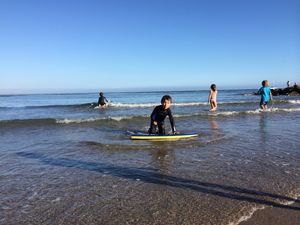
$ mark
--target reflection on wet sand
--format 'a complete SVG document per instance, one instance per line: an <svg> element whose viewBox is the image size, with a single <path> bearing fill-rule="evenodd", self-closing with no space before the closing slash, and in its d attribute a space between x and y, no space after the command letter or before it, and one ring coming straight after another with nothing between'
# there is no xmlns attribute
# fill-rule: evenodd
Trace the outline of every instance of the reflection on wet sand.
<svg viewBox="0 0 300 225"><path fill-rule="evenodd" d="M209 118L208 120L210 128L213 130L215 130L219 129L219 126L217 122L214 118Z"/></svg>
<svg viewBox="0 0 300 225"><path fill-rule="evenodd" d="M261 140L261 146L265 148L266 142L267 142L269 138L268 129L268 115L266 113L262 113L264 114L260 116L259 120L259 124Z"/></svg>
<svg viewBox="0 0 300 225"><path fill-rule="evenodd" d="M110 164L89 162L79 160L75 160L67 158L52 158L38 153L24 152L18 152L17 155L23 157L37 160L44 164L62 167L77 168L100 173L104 173L107 175L124 178L130 180L138 180L143 182L179 188L183 189L187 189L220 197L264 205L280 208L295 210L300 210L299 207L283 204L276 202L279 200L292 201L299 202L299 200L285 196L269 193L262 191L251 190L249 189L237 187L188 179L177 177L170 175L161 174L157 169L147 168L127 167L114 165ZM265 199L265 197L272 198L270 199Z"/></svg>

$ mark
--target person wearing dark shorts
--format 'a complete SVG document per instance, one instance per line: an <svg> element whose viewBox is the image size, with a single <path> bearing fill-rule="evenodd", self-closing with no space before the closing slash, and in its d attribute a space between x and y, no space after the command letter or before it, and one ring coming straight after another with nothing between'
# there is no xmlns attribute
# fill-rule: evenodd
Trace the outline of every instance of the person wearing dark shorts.
<svg viewBox="0 0 300 225"><path fill-rule="evenodd" d="M103 92L101 92L99 93L98 106L102 108L106 107L108 102L106 98L105 96L104 98Z"/></svg>

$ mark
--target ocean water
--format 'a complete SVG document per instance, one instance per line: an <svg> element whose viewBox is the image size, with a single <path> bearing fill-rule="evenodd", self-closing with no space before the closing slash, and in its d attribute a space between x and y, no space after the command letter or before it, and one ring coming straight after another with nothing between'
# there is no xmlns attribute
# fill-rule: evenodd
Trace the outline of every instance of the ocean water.
<svg viewBox="0 0 300 225"><path fill-rule="evenodd" d="M299 202L300 190L300 146L299 142L300 106L300 96L275 96L268 112L259 111L259 97L251 94L257 90L218 90L218 112L210 112L207 101L208 91L120 92L105 92L110 107L103 109L96 108L91 104L98 101L98 93L21 95L0 95L0 213L0 224L236 224L250 217L254 211L270 207L277 207L289 210L300 210L292 203ZM137 132L146 132L149 126L149 117L154 107L160 103L161 97L166 94L172 95L173 101L172 109L177 129L181 133L198 132L200 137L175 141L133 141L129 139L130 135ZM167 131L171 129L166 118Z"/></svg>

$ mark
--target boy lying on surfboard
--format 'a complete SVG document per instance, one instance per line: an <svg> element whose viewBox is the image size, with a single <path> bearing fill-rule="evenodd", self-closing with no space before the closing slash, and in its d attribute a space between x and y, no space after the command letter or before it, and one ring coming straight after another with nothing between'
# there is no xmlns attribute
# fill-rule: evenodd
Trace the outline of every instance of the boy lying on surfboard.
<svg viewBox="0 0 300 225"><path fill-rule="evenodd" d="M177 134L176 130L175 125L174 119L172 113L170 109L172 103L172 99L171 96L167 95L164 95L161 100L161 105L156 106L153 111L151 115L151 120L150 127L148 131L149 134L165 134L164 119L165 121L166 116L168 116L171 124L173 134Z"/></svg>

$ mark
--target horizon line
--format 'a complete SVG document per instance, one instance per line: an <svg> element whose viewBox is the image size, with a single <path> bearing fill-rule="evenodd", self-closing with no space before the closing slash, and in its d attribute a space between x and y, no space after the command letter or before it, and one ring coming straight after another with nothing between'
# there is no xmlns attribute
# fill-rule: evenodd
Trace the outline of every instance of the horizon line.
<svg viewBox="0 0 300 225"><path fill-rule="evenodd" d="M42 94L40 95L47 94L82 94L97 93L100 91L102 91L106 93L123 92L153 92L186 91L205 91L209 90L209 86L208 88L198 87L200 88L192 87L160 87L154 88L148 87L150 88L117 88L97 89L94 88L90 89L25 89L19 90L10 89L12 90L2 91L0 89L0 95L28 95L32 94L32 95L36 94L37 95ZM256 88L250 87L222 87L217 89L220 90L254 90L260 88L258 87L254 87Z"/></svg>

